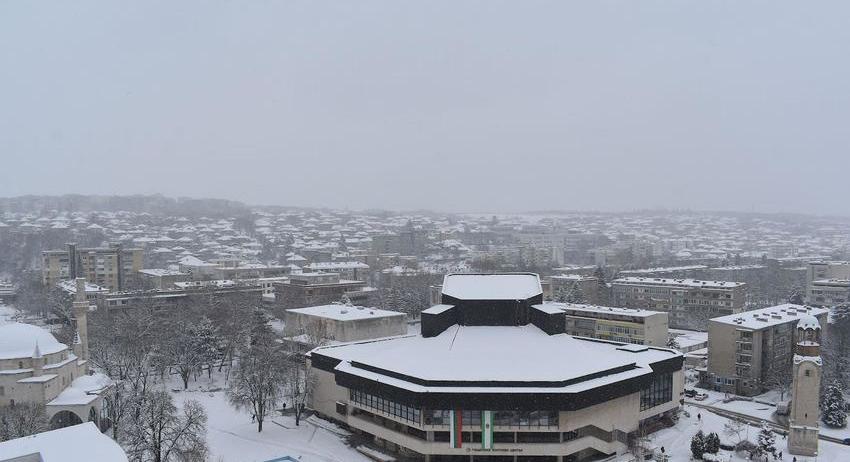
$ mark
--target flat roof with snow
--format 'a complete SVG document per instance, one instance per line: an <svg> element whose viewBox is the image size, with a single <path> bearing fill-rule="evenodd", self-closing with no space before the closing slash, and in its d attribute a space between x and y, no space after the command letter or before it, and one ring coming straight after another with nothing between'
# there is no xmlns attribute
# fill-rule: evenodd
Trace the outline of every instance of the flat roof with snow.
<svg viewBox="0 0 850 462"><path fill-rule="evenodd" d="M604 313L637 317L647 317L664 313L663 312L639 309L591 305L583 304L577 304L554 302L547 302L542 305L534 305L535 307L546 306L557 308L563 311L570 312Z"/></svg>
<svg viewBox="0 0 850 462"><path fill-rule="evenodd" d="M501 274L450 274L445 276L442 288L442 294L461 300L525 300L533 297L542 294L542 289L538 275L530 273L505 273Z"/></svg>
<svg viewBox="0 0 850 462"><path fill-rule="evenodd" d="M365 319L388 317L407 316L403 313L394 311L366 307L338 304L331 304L302 308L291 309L286 311L290 312L313 316L341 321L349 321Z"/></svg>
<svg viewBox="0 0 850 462"><path fill-rule="evenodd" d="M830 309L824 308L816 308L807 306L791 304L784 304L710 319L708 323L714 323L729 324L737 327L749 329L759 329L773 326L785 323L798 321L801 317L827 315Z"/></svg>
<svg viewBox="0 0 850 462"><path fill-rule="evenodd" d="M613 284L646 285L673 286L677 287L700 288L734 288L746 285L744 282L722 281L717 281L690 279L656 278L643 277L624 277L612 281Z"/></svg>
<svg viewBox="0 0 850 462"><path fill-rule="evenodd" d="M412 336L318 348L312 352L353 364L365 364L375 373L375 368L388 371L391 376L403 375L427 381L444 382L561 382L600 375L615 375L628 369L646 367L646 373L651 372L647 364L674 357L676 353L662 349L645 349L640 354L624 353L618 350L623 344L619 343L580 339L566 334L549 335L535 326L462 326L454 325L435 337Z"/></svg>

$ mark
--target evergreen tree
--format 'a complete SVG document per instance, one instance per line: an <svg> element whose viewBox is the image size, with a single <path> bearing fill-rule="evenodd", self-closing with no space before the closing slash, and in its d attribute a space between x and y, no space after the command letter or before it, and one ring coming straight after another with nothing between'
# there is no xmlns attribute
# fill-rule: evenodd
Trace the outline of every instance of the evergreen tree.
<svg viewBox="0 0 850 462"><path fill-rule="evenodd" d="M692 438L690 447L693 458L700 460L705 452L705 436L701 429Z"/></svg>
<svg viewBox="0 0 850 462"><path fill-rule="evenodd" d="M570 290L566 285L561 285L556 291L553 298L554 302L567 303L569 298Z"/></svg>
<svg viewBox="0 0 850 462"><path fill-rule="evenodd" d="M802 292L799 288L795 287L789 296L788 302L792 304L802 305L805 304L804 298Z"/></svg>
<svg viewBox="0 0 850 462"><path fill-rule="evenodd" d="M754 451L754 455L761 460L767 460L769 456L775 457L776 449L775 436L772 430L768 424L764 422L758 436L758 443Z"/></svg>
<svg viewBox="0 0 850 462"><path fill-rule="evenodd" d="M211 377L211 373L213 365L220 354L222 349L222 342L217 329L209 318L205 316L193 327L194 339L193 337L194 349L196 350L201 366L206 366L208 370L208 377Z"/></svg>
<svg viewBox="0 0 850 462"><path fill-rule="evenodd" d="M587 302L585 296L577 281L572 286L568 293L566 297L566 303L577 304L584 304Z"/></svg>
<svg viewBox="0 0 850 462"><path fill-rule="evenodd" d="M609 306L609 298L608 287L606 283L605 273L601 266L597 266L596 270L595 270L593 275L597 278L597 304L601 306Z"/></svg>
<svg viewBox="0 0 850 462"><path fill-rule="evenodd" d="M668 339L666 346L669 348L678 350L681 348L676 338L676 337L671 335Z"/></svg>
<svg viewBox="0 0 850 462"><path fill-rule="evenodd" d="M717 454L720 449L720 440L718 434L714 432L712 432L705 436L704 443L704 448L705 452L713 454Z"/></svg>
<svg viewBox="0 0 850 462"><path fill-rule="evenodd" d="M847 426L846 405L841 384L839 381L835 380L826 388L821 404L822 421L828 426L834 428L843 428Z"/></svg>

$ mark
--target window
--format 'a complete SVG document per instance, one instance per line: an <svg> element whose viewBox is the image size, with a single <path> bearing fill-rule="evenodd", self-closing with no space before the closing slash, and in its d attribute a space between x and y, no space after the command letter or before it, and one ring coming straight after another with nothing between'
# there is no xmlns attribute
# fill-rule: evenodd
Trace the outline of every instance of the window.
<svg viewBox="0 0 850 462"><path fill-rule="evenodd" d="M655 377L649 387L641 390L640 401L640 410L642 411L672 401L672 373L665 373ZM721 378L717 378L718 383L720 383Z"/></svg>
<svg viewBox="0 0 850 462"><path fill-rule="evenodd" d="M0 386L0 396L4 396L5 394L5 388L2 386Z"/></svg>
<svg viewBox="0 0 850 462"><path fill-rule="evenodd" d="M411 406L391 401L380 397L356 390L351 389L350 392L350 397L353 402L361 406L375 410L392 416L398 419L414 423L419 423L421 416L420 410Z"/></svg>

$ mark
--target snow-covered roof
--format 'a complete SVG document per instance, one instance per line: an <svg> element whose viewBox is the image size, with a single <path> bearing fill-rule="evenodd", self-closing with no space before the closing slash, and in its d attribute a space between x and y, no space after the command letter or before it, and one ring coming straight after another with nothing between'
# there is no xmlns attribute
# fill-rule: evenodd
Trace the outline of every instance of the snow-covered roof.
<svg viewBox="0 0 850 462"><path fill-rule="evenodd" d="M675 286L679 287L698 288L702 287L707 288L733 288L745 285L743 282L723 281L713 281L690 279L656 278L640 277L625 277L616 279L611 283L618 284L653 285Z"/></svg>
<svg viewBox="0 0 850 462"><path fill-rule="evenodd" d="M443 282L442 293L458 299L471 300L525 300L543 293L538 275L530 273L504 273L502 274L452 274L446 275Z"/></svg>
<svg viewBox="0 0 850 462"><path fill-rule="evenodd" d="M434 337L411 336L317 348L312 352L342 360L341 366L347 362L355 362L413 377L436 381L444 380L478 382L501 381L532 382L557 382L574 379L634 364L647 367L642 373L651 373L648 364L673 357L678 354L668 350L650 348L637 353L620 351L620 343L592 341L576 338L566 334L549 335L535 326L459 326L455 325ZM545 357L529 362L529 352L546 352ZM616 380L623 378L612 372L611 379Z"/></svg>
<svg viewBox="0 0 850 462"><path fill-rule="evenodd" d="M817 318L809 314L801 317L797 324L797 329L812 329L821 330L821 325Z"/></svg>
<svg viewBox="0 0 850 462"><path fill-rule="evenodd" d="M791 322L795 322L806 317L813 317L821 315L827 315L829 310L825 308L816 308L807 306L791 304L785 304L714 318L709 320L710 323L718 323L731 324L741 328L754 329L759 329L780 324Z"/></svg>
<svg viewBox="0 0 850 462"><path fill-rule="evenodd" d="M338 304L332 304L286 310L291 312L341 321L350 321L363 319L387 317L405 316L405 314L400 312L357 306Z"/></svg>
<svg viewBox="0 0 850 462"><path fill-rule="evenodd" d="M330 270L353 269L369 269L369 265L358 261L347 261L343 262L318 262L309 264L305 267L311 270Z"/></svg>
<svg viewBox="0 0 850 462"><path fill-rule="evenodd" d="M37 344L42 355L58 353L68 348L67 346L57 341L55 337L48 331L40 327L28 324L14 322L0 325L0 359L15 359L32 357Z"/></svg>
<svg viewBox="0 0 850 462"><path fill-rule="evenodd" d="M127 456L118 444L108 436L100 432L96 425L92 421L81 424L41 433L0 443L0 461L23 460L31 460L24 457L37 455L35 459L41 462L127 462Z"/></svg>
<svg viewBox="0 0 850 462"><path fill-rule="evenodd" d="M101 373L97 373L92 375L85 375L78 377L55 398L46 405L51 406L67 406L88 404L95 400L102 391L109 387L112 383L111 379L107 376Z"/></svg>
<svg viewBox="0 0 850 462"><path fill-rule="evenodd" d="M647 317L659 314L663 312L629 308L601 306L582 304L578 304L554 302L547 302L542 305L533 305L536 307L540 307L544 306L553 308L557 308L563 311L594 313L604 313L618 315L637 317Z"/></svg>
<svg viewBox="0 0 850 462"><path fill-rule="evenodd" d="M188 275L189 273L174 270L157 268L153 268L149 269L142 269L138 272L144 274L151 276L157 277L166 276L173 276Z"/></svg>
<svg viewBox="0 0 850 462"><path fill-rule="evenodd" d="M435 315L440 314L454 307L454 305L437 304L439 305L434 305L429 308L422 311L422 313Z"/></svg>

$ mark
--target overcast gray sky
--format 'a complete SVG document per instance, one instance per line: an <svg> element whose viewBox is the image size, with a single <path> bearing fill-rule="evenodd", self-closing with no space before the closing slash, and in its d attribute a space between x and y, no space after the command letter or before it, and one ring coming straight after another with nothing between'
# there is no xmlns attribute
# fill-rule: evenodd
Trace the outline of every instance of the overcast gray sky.
<svg viewBox="0 0 850 462"><path fill-rule="evenodd" d="M54 1L0 1L0 195L84 193L112 194L151 193L237 199L250 203L341 207L424 208L458 211L512 211L542 209L626 210L657 207L850 214L850 2L744 1L369 1Z"/></svg>

